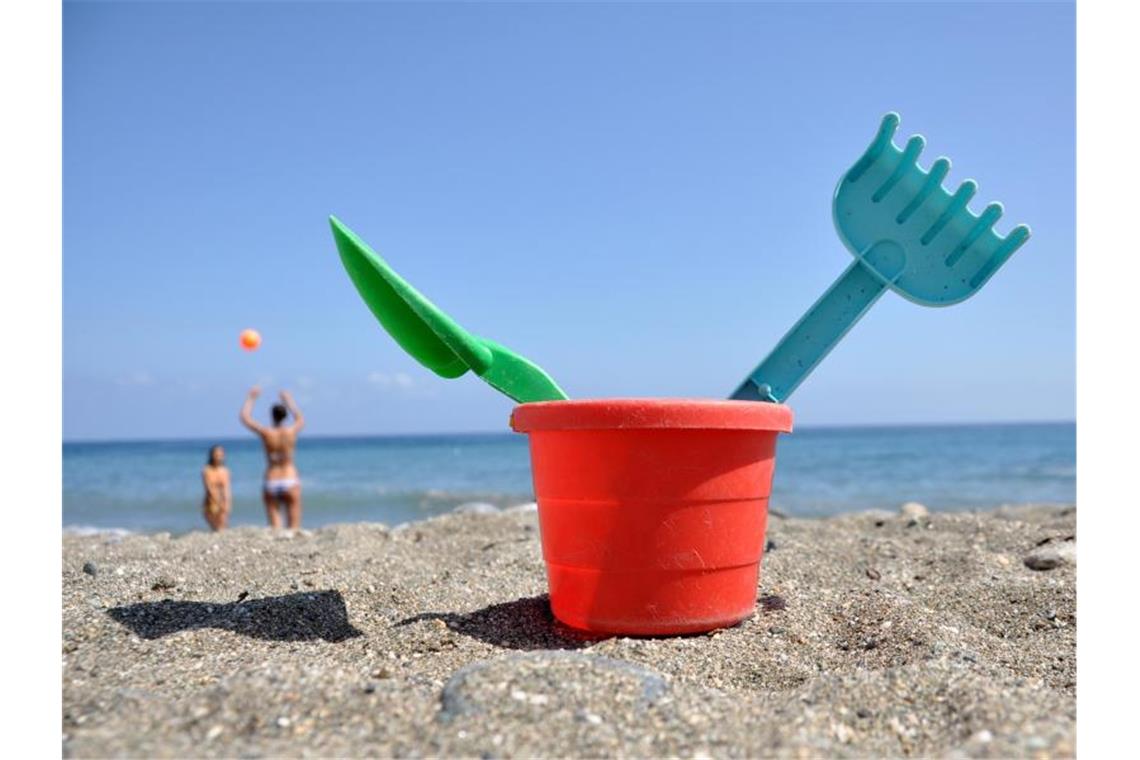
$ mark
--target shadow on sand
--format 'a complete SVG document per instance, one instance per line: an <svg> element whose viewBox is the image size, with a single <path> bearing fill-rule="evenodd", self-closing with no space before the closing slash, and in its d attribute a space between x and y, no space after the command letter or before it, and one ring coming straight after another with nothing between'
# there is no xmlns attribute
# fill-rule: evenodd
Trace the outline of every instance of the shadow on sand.
<svg viewBox="0 0 1140 760"><path fill-rule="evenodd" d="M473 637L499 647L521 650L579 649L602 640L605 636L595 636L569 628L556 620L551 611L547 594L491 605L470 613L423 613L398 621L395 626L405 626L427 620L441 620L453 632Z"/></svg>
<svg viewBox="0 0 1140 760"><path fill-rule="evenodd" d="M144 639L156 639L182 631L207 628L223 629L254 638L279 641L308 641L320 639L330 642L340 642L363 634L348 622L345 602L339 591L326 590L218 604L167 600L129 605L110 609L108 615Z"/></svg>

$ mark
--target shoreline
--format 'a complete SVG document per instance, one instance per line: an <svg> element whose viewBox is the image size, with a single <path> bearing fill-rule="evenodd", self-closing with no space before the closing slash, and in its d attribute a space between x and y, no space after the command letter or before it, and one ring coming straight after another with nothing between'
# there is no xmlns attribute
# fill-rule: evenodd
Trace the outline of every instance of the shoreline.
<svg viewBox="0 0 1140 760"><path fill-rule="evenodd" d="M447 514L391 528L375 523L338 524L292 533L243 526L223 533L63 535L63 751L65 756L282 756L316 755L484 756L582 755L689 756L1073 756L1075 745L1075 507L1015 506L980 512L929 512L909 506L820 518L771 517L754 615L733 628L685 637L589 639L563 627L550 616L535 513L529 510Z"/></svg>
<svg viewBox="0 0 1140 760"><path fill-rule="evenodd" d="M358 525L382 526L387 529L394 530L456 514L507 514L519 512L534 512L537 508L536 502L528 501L500 508L485 502L470 502L461 504L446 512L400 523L386 523L382 521L362 520L323 523L313 527L302 527L301 531L310 532L331 528ZM169 530L145 530L120 527L108 527L78 524L61 526L63 536L116 536L139 535L147 536L168 535L173 538L179 538L198 533L210 535L212 531L202 528L181 531ZM984 514L995 513L1006 514L1024 510L1075 510L1076 504L1068 502L1043 502L1032 501L1003 503L985 508L940 509L932 508L928 511L932 514ZM784 519L809 520L824 520L863 514L895 514L896 510L882 509L853 509L827 515L811 514L796 514L769 507L769 516ZM251 522L235 525L227 530L252 529L271 530L262 523Z"/></svg>

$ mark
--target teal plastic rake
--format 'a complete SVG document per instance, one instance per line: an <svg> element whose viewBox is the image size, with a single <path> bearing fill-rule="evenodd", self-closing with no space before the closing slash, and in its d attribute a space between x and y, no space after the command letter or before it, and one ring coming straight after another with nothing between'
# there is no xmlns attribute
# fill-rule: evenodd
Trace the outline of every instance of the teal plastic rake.
<svg viewBox="0 0 1140 760"><path fill-rule="evenodd" d="M1003 237L992 228L1004 211L1000 203L991 203L977 216L966 207L978 189L974 180L965 180L952 195L941 186L951 166L948 158L938 158L926 172L916 164L926 140L916 134L901 150L892 141L900 120L897 113L887 113L871 146L838 183L833 202L833 220L840 237L856 260L780 341L777 346L732 395L734 399L783 402L888 288L919 305L948 306L964 300L978 291L1029 237L1029 227L1020 224Z"/></svg>

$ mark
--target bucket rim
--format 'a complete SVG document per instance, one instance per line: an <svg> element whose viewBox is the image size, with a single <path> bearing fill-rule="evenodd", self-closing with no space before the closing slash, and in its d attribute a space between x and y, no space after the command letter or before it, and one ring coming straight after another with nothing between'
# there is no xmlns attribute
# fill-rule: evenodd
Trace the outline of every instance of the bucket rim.
<svg viewBox="0 0 1140 760"><path fill-rule="evenodd" d="M577 399L526 403L515 407L510 418L510 426L515 432L526 433L539 431L578 430L671 429L748 430L788 433L792 431L793 413L789 406L775 403L719 399L675 398L603 398L599 399Z"/></svg>

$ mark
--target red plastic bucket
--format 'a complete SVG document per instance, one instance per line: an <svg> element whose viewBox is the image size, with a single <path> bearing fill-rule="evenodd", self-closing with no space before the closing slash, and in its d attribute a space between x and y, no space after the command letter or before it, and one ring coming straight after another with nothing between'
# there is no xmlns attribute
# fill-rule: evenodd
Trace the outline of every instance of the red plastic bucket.
<svg viewBox="0 0 1140 760"><path fill-rule="evenodd" d="M656 635L701 632L731 625L751 615L755 607L777 434L792 431L792 411L784 405L757 402L667 399L607 399L529 403L513 409L511 428L529 435L533 477L553 614L573 628L602 633Z"/></svg>

